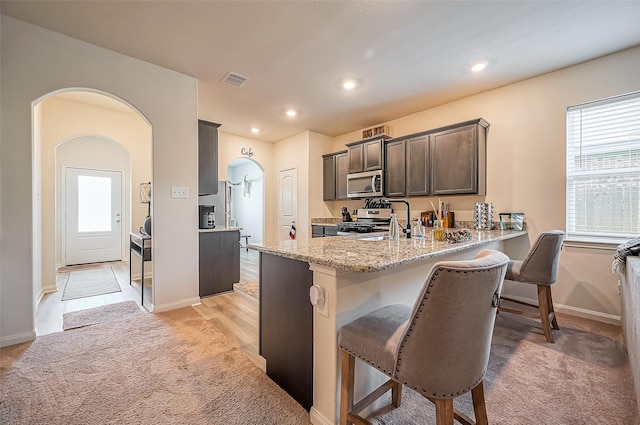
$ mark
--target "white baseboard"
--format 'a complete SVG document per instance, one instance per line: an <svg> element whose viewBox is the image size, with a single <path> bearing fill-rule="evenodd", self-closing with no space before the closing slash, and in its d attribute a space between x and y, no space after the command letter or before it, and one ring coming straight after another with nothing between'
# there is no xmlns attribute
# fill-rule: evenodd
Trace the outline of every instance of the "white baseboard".
<svg viewBox="0 0 640 425"><path fill-rule="evenodd" d="M150 311L157 313L163 312L185 307L189 307L200 303L200 299L201 298L197 297L181 300L166 304L153 305Z"/></svg>
<svg viewBox="0 0 640 425"><path fill-rule="evenodd" d="M560 304L554 302L553 304L555 312L563 313L569 315L593 320L606 323L621 325L621 318L622 317L606 313L584 309L577 307ZM525 302L536 305L538 301L533 299L523 297L508 295L508 297L517 301Z"/></svg>
<svg viewBox="0 0 640 425"><path fill-rule="evenodd" d="M334 422L329 420L323 415L313 406L312 406L310 410L310 420L313 425L335 425Z"/></svg>
<svg viewBox="0 0 640 425"><path fill-rule="evenodd" d="M18 334L11 335L3 337L0 337L0 347L5 347L21 343L26 342L32 341L36 339L36 334L35 330L30 331Z"/></svg>
<svg viewBox="0 0 640 425"><path fill-rule="evenodd" d="M619 316L613 315L606 313L583 309L581 308L559 304L554 304L554 310L561 313L593 320L606 323L621 325L621 317Z"/></svg>

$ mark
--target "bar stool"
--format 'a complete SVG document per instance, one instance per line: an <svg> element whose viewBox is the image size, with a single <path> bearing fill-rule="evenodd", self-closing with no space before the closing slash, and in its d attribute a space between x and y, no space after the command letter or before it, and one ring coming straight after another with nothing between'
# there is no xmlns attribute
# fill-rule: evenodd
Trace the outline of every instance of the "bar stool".
<svg viewBox="0 0 640 425"><path fill-rule="evenodd" d="M552 230L541 233L535 242L524 260L513 260L509 262L505 279L525 283L537 285L538 305L502 296L503 300L538 308L538 315L523 311L500 306L499 311L540 319L545 338L549 343L554 343L554 338L551 328L559 330L552 301L551 286L556 281L560 254L564 235L564 231Z"/></svg>
<svg viewBox="0 0 640 425"><path fill-rule="evenodd" d="M473 260L440 262L435 264L414 306L394 305L378 309L342 327L339 332L342 367L340 413L340 425L370 423L358 414L388 391L392 389L392 406L400 407L402 384L410 387L435 404L437 425L452 425L454 419L467 424L488 424L484 396L483 379L487 369L492 335L499 298L509 258L501 252L483 249ZM355 357L388 375L390 379L355 405L353 397ZM471 390L476 421L453 408L453 399Z"/></svg>
<svg viewBox="0 0 640 425"><path fill-rule="evenodd" d="M246 250L247 253L249 251L248 246L248 240L253 236L249 234L243 234L245 235L240 235L241 240L243 238L245 239L245 243L244 247ZM242 245L240 242L240 246L242 247Z"/></svg>

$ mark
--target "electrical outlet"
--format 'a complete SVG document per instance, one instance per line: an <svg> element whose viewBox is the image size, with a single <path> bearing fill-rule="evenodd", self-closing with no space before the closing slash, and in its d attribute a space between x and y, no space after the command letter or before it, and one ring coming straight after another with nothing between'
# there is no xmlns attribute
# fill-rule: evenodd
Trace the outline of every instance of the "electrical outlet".
<svg viewBox="0 0 640 425"><path fill-rule="evenodd" d="M188 198L188 189L189 188L185 187L172 186L171 189L171 198L179 198L184 199Z"/></svg>

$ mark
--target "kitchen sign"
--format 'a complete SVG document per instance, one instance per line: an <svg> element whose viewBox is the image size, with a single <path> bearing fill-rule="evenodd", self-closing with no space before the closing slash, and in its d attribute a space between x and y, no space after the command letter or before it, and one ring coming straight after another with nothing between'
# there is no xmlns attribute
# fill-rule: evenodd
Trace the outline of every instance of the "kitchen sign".
<svg viewBox="0 0 640 425"><path fill-rule="evenodd" d="M241 150L241 153L243 156L247 156L249 158L253 157L254 153L253 153L251 148L247 149L243 147Z"/></svg>

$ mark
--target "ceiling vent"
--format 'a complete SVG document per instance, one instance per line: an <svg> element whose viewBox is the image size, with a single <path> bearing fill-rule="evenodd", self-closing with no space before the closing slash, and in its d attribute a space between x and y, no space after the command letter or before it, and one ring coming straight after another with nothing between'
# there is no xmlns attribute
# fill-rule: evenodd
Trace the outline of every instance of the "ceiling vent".
<svg viewBox="0 0 640 425"><path fill-rule="evenodd" d="M223 82L230 85L238 87L242 87L246 82L249 78L240 74L232 72L228 72L221 81Z"/></svg>

